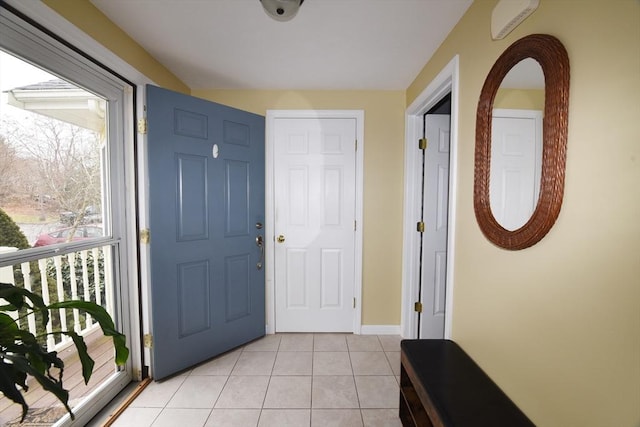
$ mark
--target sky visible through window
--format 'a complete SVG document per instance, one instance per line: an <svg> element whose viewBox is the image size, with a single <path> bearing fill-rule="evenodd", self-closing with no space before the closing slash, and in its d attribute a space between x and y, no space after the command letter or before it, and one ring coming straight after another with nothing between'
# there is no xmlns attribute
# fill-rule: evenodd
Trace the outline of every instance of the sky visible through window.
<svg viewBox="0 0 640 427"><path fill-rule="evenodd" d="M22 119L30 114L7 103L8 91L15 88L52 80L57 79L57 77L47 72L5 52L0 49L0 120L10 118Z"/></svg>
<svg viewBox="0 0 640 427"><path fill-rule="evenodd" d="M106 101L69 82L0 50L0 208L16 222L27 239L29 247L63 243L102 235L102 169L106 132ZM6 246L6 236L0 235L0 246Z"/></svg>

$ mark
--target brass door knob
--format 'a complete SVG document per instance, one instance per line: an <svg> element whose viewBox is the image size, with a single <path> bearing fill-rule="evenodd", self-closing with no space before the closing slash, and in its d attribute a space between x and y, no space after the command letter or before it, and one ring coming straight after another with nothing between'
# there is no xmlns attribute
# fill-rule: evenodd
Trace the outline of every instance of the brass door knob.
<svg viewBox="0 0 640 427"><path fill-rule="evenodd" d="M279 243L283 243L285 240L285 236L281 235L280 234L277 238L277 240Z"/></svg>

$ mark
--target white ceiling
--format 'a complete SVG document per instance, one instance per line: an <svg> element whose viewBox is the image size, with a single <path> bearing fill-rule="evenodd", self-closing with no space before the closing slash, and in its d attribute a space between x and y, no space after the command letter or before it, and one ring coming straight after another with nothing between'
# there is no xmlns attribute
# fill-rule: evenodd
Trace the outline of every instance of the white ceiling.
<svg viewBox="0 0 640 427"><path fill-rule="evenodd" d="M543 71L539 63L534 58L528 58L522 60L513 67L506 75L500 85L501 88L534 89L544 89L545 83Z"/></svg>
<svg viewBox="0 0 640 427"><path fill-rule="evenodd" d="M402 90L407 88L471 4L473 0L305 0L296 17L287 22L278 22L267 16L258 0L91 0L93 4L192 89L359 89Z"/></svg>

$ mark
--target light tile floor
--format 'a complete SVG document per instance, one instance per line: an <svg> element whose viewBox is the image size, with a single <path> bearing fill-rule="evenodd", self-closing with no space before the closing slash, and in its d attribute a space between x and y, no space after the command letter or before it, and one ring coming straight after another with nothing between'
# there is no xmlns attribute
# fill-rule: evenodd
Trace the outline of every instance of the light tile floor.
<svg viewBox="0 0 640 427"><path fill-rule="evenodd" d="M401 425L398 415L399 394L398 387L400 368L400 336L339 334L278 334L270 335L199 365L188 371L164 381L151 383L112 425L121 427L168 426L190 427L237 426L243 427L330 426L396 427Z"/></svg>

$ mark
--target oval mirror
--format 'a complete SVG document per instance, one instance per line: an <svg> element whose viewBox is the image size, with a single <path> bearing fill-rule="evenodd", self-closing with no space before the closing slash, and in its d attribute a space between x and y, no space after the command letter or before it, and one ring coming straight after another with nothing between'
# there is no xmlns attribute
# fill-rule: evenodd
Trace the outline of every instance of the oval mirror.
<svg viewBox="0 0 640 427"><path fill-rule="evenodd" d="M480 95L477 113L474 182L474 209L479 226L486 237L497 246L510 250L523 249L536 243L546 235L555 222L560 210L563 196L568 114L569 80L569 63L568 56L561 42L553 36L534 34L516 41L500 56L488 74ZM511 138L509 130L500 130L502 123L494 123L494 115L501 118L502 110L515 108L498 108L509 105L505 100L509 92L501 90L501 85L509 86L511 80L521 79L518 75L521 68L535 68L536 64L540 67L544 76L544 104L542 119L541 158L536 155L535 141L532 146L524 143L528 136L516 142L504 140ZM518 166L522 170L511 177L503 177L513 169L500 156L526 149L529 163L534 162L533 167ZM528 184L524 185L514 176L526 169ZM530 125L529 135L536 135L535 117ZM505 134L493 140L493 132ZM536 158L539 163L539 168L535 167Z"/></svg>
<svg viewBox="0 0 640 427"><path fill-rule="evenodd" d="M513 231L524 225L530 218L535 208L539 194L542 159L542 127L544 104L544 76L541 67L537 61L530 57L519 62L510 70L501 83L494 100L492 119L490 169L490 204L492 213L498 223L507 230Z"/></svg>

